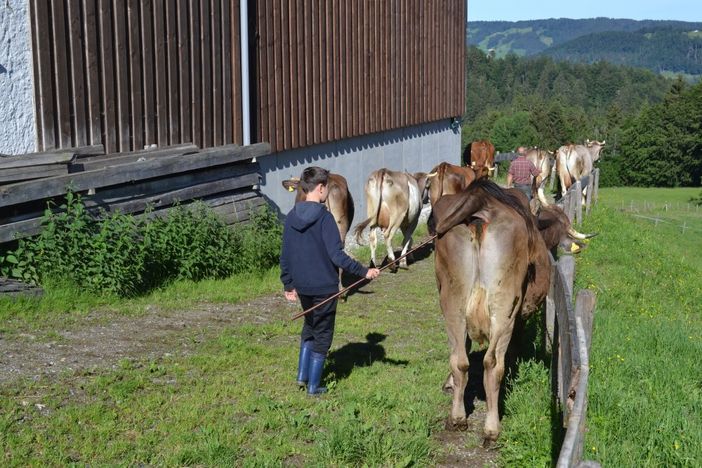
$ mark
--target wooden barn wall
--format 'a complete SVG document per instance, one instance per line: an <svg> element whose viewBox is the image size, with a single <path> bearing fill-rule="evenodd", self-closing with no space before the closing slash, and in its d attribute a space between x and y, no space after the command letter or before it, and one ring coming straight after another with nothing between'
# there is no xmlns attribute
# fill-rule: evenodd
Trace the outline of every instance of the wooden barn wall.
<svg viewBox="0 0 702 468"><path fill-rule="evenodd" d="M460 115L464 113L464 66L465 0L363 0L341 1L303 0L261 0L256 3L256 61L257 83L252 84L256 97L257 140L270 142L273 152L429 122Z"/></svg>
<svg viewBox="0 0 702 468"><path fill-rule="evenodd" d="M162 146L191 142L202 148L242 142L239 28L239 0L30 0L38 145L39 150L103 144L107 153L139 150L152 143Z"/></svg>

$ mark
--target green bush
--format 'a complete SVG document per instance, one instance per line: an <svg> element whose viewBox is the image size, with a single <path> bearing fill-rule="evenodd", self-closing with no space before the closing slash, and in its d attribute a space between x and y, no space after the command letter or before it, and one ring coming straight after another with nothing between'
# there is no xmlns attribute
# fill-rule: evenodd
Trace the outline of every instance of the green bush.
<svg viewBox="0 0 702 468"><path fill-rule="evenodd" d="M96 293L123 296L134 296L161 286L171 281L183 279L194 280L225 278L234 273L263 271L277 264L280 250L282 227L274 213L265 208L256 213L248 224L234 229L229 228L205 205L199 202L186 206L177 206L162 217L148 211L143 217L103 212L96 218L86 210L80 196L69 193L59 211L55 212L48 208L44 214L42 232L36 237L19 241L18 247L0 258L0 274L39 284L59 279Z"/></svg>

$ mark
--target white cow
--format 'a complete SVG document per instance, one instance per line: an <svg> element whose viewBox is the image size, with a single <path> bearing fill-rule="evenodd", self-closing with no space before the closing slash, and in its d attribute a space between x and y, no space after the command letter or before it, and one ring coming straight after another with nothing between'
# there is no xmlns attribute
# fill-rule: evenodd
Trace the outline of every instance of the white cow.
<svg viewBox="0 0 702 468"><path fill-rule="evenodd" d="M599 159L599 155L606 142L593 141L587 140L585 145L565 145L560 147L557 152L556 159L556 168L561 184L561 192L564 196L570 186L582 178L591 175L594 163Z"/></svg>

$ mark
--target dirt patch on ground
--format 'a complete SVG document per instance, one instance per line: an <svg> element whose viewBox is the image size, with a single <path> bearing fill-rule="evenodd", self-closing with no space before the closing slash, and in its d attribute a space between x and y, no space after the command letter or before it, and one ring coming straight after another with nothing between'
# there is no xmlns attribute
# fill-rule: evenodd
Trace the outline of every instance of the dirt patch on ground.
<svg viewBox="0 0 702 468"><path fill-rule="evenodd" d="M65 329L41 330L34 333L21 333L8 337L0 338L0 385L24 378L37 380L66 372L86 371L91 369L116 367L122 359L154 360L169 355L189 355L202 342L219 334L225 327L245 323L264 323L285 318L285 311L292 310L282 296L263 296L252 301L238 304L202 304L192 310L165 311L151 306L140 316L116 316L103 312L91 312L78 324Z"/></svg>

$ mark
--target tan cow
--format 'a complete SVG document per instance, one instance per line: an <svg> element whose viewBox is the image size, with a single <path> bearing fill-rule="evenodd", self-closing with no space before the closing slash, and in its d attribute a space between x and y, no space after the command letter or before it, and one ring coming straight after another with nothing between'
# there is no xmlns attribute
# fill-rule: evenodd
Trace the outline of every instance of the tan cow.
<svg viewBox="0 0 702 468"><path fill-rule="evenodd" d="M333 216L336 221L339 232L341 237L342 245L344 245L347 233L353 220L354 214L354 203L345 178L338 174L329 173L327 186L328 194L325 204L327 208ZM300 178L291 178L282 182L283 187L292 192L297 190L295 203L305 200L305 195L299 183Z"/></svg>
<svg viewBox="0 0 702 468"><path fill-rule="evenodd" d="M536 184L538 185L549 177L553 165L554 157L553 159L554 152L549 151L535 147L527 149L526 159L530 160L539 171L539 174L536 178Z"/></svg>
<svg viewBox="0 0 702 468"><path fill-rule="evenodd" d="M429 174L427 174L426 189L429 195L429 199L432 205L444 194L454 194L460 192L473 182L477 177L475 171L469 167L465 166L457 166L444 162L433 168Z"/></svg>
<svg viewBox="0 0 702 468"><path fill-rule="evenodd" d="M467 147L464 153L464 164L471 167L475 172L478 178L491 176L495 169L495 147L488 139L474 141Z"/></svg>
<svg viewBox="0 0 702 468"><path fill-rule="evenodd" d="M562 196L564 195L575 182L591 174L593 168L594 162L598 160L600 153L606 142L593 141L587 140L585 145L576 145L572 144L562 146L558 149L556 157L556 170L560 179ZM583 189L584 194L586 189Z"/></svg>
<svg viewBox="0 0 702 468"><path fill-rule="evenodd" d="M478 179L462 192L441 197L433 207L438 237L435 242L435 269L442 310L449 339L451 379L454 387L452 408L448 420L448 427L462 429L467 427L464 399L469 363L467 353L471 340L489 343L483 362L484 372L483 380L487 403L487 414L484 426L485 441L495 441L501 430L498 412L499 391L505 368L505 355L516 321L533 313L545 299L550 282L550 261L546 247L526 203L526 197L503 189L487 179Z"/></svg>
<svg viewBox="0 0 702 468"><path fill-rule="evenodd" d="M369 226L369 239L371 251L371 261L373 265L378 265L376 258L377 236L375 227L382 229L390 261L395 261L395 256L391 240L398 229L404 234L402 255L406 254L411 245L412 235L417 226L422 205L421 195L423 191L426 175L419 173L414 175L403 172L397 172L382 168L371 173L365 185L365 193L368 218L355 228L355 234L358 242L361 243L361 234L365 228ZM405 257L401 262L402 266L407 267L407 261Z"/></svg>

